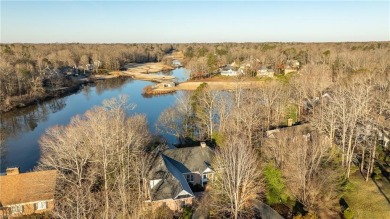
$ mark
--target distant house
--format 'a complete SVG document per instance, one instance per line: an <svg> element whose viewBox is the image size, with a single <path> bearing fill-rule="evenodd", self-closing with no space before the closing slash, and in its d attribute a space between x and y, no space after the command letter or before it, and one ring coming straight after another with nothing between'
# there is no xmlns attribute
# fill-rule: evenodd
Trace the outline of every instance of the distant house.
<svg viewBox="0 0 390 219"><path fill-rule="evenodd" d="M275 73L273 69L268 68L265 66L261 66L257 71L257 76L260 77L274 77L274 75Z"/></svg>
<svg viewBox="0 0 390 219"><path fill-rule="evenodd" d="M90 71L94 70L94 64L87 64L86 67L86 69Z"/></svg>
<svg viewBox="0 0 390 219"><path fill-rule="evenodd" d="M251 68L251 64L250 63L247 63L243 64L239 67L238 72L240 74L245 74L249 72Z"/></svg>
<svg viewBox="0 0 390 219"><path fill-rule="evenodd" d="M286 63L284 71L284 74L287 74L293 72L297 72L299 69L300 65L299 61L295 60L287 60Z"/></svg>
<svg viewBox="0 0 390 219"><path fill-rule="evenodd" d="M0 207L2 210L3 218L10 218L23 216L33 214L41 214L54 208L54 197L57 173L55 170L41 171L25 173L20 173L19 168L8 168L6 171L6 175L0 177Z"/></svg>
<svg viewBox="0 0 390 219"><path fill-rule="evenodd" d="M71 75L75 74L75 69L69 66L63 66L65 67L61 67L58 69L60 73L61 73L67 76L71 76Z"/></svg>
<svg viewBox="0 0 390 219"><path fill-rule="evenodd" d="M185 205L191 205L192 201L195 196L194 192L194 188L204 187L213 176L214 172L210 164L215 152L204 143L201 143L201 146L170 149L164 151L155 159L152 167L148 175L149 200L154 208L163 205L169 206L168 207L173 210L180 210Z"/></svg>
<svg viewBox="0 0 390 219"><path fill-rule="evenodd" d="M235 62L236 61L232 61L234 62L229 65L234 68L239 68L240 66L240 64Z"/></svg>
<svg viewBox="0 0 390 219"><path fill-rule="evenodd" d="M388 148L388 147L390 140L390 132L389 132L385 130L377 130L378 132L378 136L379 140L381 140L384 144L384 148Z"/></svg>
<svg viewBox="0 0 390 219"><path fill-rule="evenodd" d="M173 66L180 67L182 66L180 61L178 60L173 60L172 63Z"/></svg>
<svg viewBox="0 0 390 219"><path fill-rule="evenodd" d="M236 68L230 65L227 65L225 66L220 69L221 73L221 75L226 76L236 76L238 75L238 71L234 69L236 69Z"/></svg>
<svg viewBox="0 0 390 219"><path fill-rule="evenodd" d="M294 69L299 69L300 65L299 61L297 60L287 60L286 63L287 66L289 66Z"/></svg>
<svg viewBox="0 0 390 219"><path fill-rule="evenodd" d="M287 133L294 133L295 136L301 136L305 138L305 140L309 140L311 135L310 133L313 131L309 124L302 124L294 125L292 119L288 119L288 124L286 127L278 128L266 131L265 133L265 137L270 140L274 139L278 139L281 135L285 135Z"/></svg>
<svg viewBox="0 0 390 219"><path fill-rule="evenodd" d="M175 85L175 82L163 82L162 85L164 87L175 87L176 83Z"/></svg>
<svg viewBox="0 0 390 219"><path fill-rule="evenodd" d="M305 114L308 113L313 110L314 107L318 105L322 102L325 103L329 102L332 98L330 94L328 93L326 93L321 96L318 96L311 99L307 99L303 101L303 106L302 110L303 110Z"/></svg>
<svg viewBox="0 0 390 219"><path fill-rule="evenodd" d="M289 66L287 66L284 70L284 74L288 74L292 72L296 72L297 70Z"/></svg>

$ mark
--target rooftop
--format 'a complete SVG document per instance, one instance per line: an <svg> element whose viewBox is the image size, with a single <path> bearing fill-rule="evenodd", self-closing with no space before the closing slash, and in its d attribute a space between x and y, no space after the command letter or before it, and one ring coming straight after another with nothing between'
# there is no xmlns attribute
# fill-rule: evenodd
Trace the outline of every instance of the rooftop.
<svg viewBox="0 0 390 219"><path fill-rule="evenodd" d="M193 172L203 172L210 167L211 160L215 152L210 148L206 146L198 146L196 147L192 147L169 149L165 150L161 155L156 158L152 167L149 173L149 179L162 179L151 191L152 200L174 199L181 195L189 195L194 196L194 195L188 183L183 174Z"/></svg>
<svg viewBox="0 0 390 219"><path fill-rule="evenodd" d="M54 198L57 172L54 170L48 170L46 171L41 171L25 173L20 173L17 171L12 171L12 173L7 171L7 175L0 176L0 206L5 206L15 204L38 201L43 200L49 200Z"/></svg>

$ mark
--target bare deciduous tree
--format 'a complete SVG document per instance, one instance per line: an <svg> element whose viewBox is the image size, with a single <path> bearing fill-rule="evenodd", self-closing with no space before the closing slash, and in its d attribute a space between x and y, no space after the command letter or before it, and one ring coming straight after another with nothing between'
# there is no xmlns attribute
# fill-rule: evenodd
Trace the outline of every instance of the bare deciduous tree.
<svg viewBox="0 0 390 219"><path fill-rule="evenodd" d="M149 134L145 116L139 115L127 117L125 112L126 106L126 98L121 98L104 101L103 106L87 111L84 115L73 118L70 124L66 126L59 126L49 129L40 141L42 153L40 168L52 168L57 170L59 175L57 195L58 203L56 210L58 216L66 218L81 218L102 217L106 218L119 217L130 217L139 215L145 193L144 187L141 183L145 176L145 172L148 167L145 151L146 145L149 141Z"/></svg>
<svg viewBox="0 0 390 219"><path fill-rule="evenodd" d="M212 188L211 193L215 207L214 209L221 212L229 212L232 218L237 218L249 214L253 211L253 201L258 198L263 191L264 187L260 169L259 168L259 160L256 151L242 139L236 136L235 137L231 136L225 145L221 146L216 153L215 158L212 165L217 167L215 176L211 183Z"/></svg>

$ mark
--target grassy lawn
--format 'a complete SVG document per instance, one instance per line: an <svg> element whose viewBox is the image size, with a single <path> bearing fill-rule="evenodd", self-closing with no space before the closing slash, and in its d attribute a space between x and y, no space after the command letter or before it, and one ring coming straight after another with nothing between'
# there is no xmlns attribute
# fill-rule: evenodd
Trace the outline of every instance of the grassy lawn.
<svg viewBox="0 0 390 219"><path fill-rule="evenodd" d="M360 174L358 170L357 172L350 176L351 188L343 197L349 206L353 213L356 219L364 219L368 218L373 219L390 219L390 204L386 197L390 200L390 183L384 178L375 182L371 178L367 183L364 179ZM381 190L378 189L378 185L379 186Z"/></svg>

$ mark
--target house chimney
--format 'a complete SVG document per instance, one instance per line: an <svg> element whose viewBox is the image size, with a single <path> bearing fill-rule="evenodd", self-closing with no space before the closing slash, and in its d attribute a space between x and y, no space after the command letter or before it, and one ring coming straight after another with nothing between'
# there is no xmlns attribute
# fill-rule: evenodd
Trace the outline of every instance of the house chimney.
<svg viewBox="0 0 390 219"><path fill-rule="evenodd" d="M19 167L14 167L12 168L7 168L6 171L6 175L18 175L20 172Z"/></svg>
<svg viewBox="0 0 390 219"><path fill-rule="evenodd" d="M290 127L293 125L293 119L289 118L287 121L287 126Z"/></svg>
<svg viewBox="0 0 390 219"><path fill-rule="evenodd" d="M203 149L204 148L207 146L205 142L201 142L200 145Z"/></svg>

